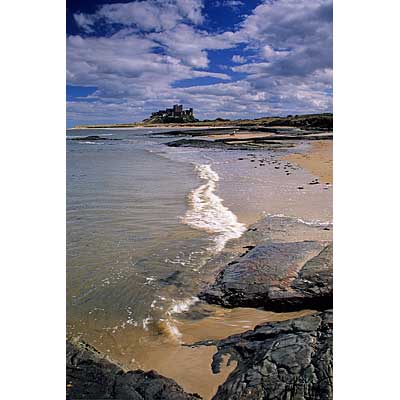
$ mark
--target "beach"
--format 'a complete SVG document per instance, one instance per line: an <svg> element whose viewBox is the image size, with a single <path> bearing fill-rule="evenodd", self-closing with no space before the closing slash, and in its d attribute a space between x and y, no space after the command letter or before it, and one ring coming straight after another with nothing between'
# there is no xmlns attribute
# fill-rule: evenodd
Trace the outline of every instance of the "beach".
<svg viewBox="0 0 400 400"><path fill-rule="evenodd" d="M322 182L333 183L333 145L332 141L317 141L312 144L311 149L305 153L292 154L284 158L294 163L307 170L319 178Z"/></svg>
<svg viewBox="0 0 400 400"><path fill-rule="evenodd" d="M310 240L307 223L319 228L314 240L331 240L331 230L324 230L332 221L332 140L297 141L293 146L280 149L232 150L173 148L164 145L169 139L150 137L149 130L98 130L95 135L119 139L115 141L93 142L82 140L69 144L69 192L67 212L68 234L67 265L68 295L67 309L68 336L81 338L118 363L126 370L152 370L173 379L187 391L199 393L204 399L210 399L236 365L223 366L219 374L214 374L209 367L217 347L188 347L182 345L210 339L220 339L252 329L260 323L288 320L313 313L313 309L285 312L275 312L243 307L228 309L200 301L198 296L205 285L213 282L216 273L224 264L220 261L243 252L242 238L254 225L268 216L284 216L298 222L300 228L285 236L293 240ZM85 131L75 130L73 135L84 137ZM168 137L168 131L152 129L150 133L165 133ZM209 135L206 139L222 138Z"/></svg>

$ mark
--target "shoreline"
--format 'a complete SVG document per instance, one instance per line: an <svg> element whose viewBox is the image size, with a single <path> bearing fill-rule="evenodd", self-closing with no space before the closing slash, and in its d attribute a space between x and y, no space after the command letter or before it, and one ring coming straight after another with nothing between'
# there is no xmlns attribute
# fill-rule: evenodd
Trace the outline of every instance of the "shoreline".
<svg viewBox="0 0 400 400"><path fill-rule="evenodd" d="M307 315L314 311L306 310L288 313L279 313L243 308L225 309L218 306L208 317L205 313L200 319L190 317L196 313L192 309L179 315L172 321L182 336L177 339L174 335L173 327L165 325L159 327L159 336L149 335L141 340L149 341L154 348L147 349L147 353L142 355L143 359L133 359L134 349L129 341L135 342L137 333L135 330L122 332L113 338L121 349L117 361L122 362L127 369L139 368L144 369L154 369L161 374L174 380L188 392L198 392L206 399L210 399L217 389L226 379L235 366L224 367L219 375L212 374L210 367L212 356L216 351L215 347L199 347L195 349L188 347L182 347L182 343L188 344L202 340L215 339L222 339L233 334L239 334L248 329L252 329L259 323L293 319L298 316ZM320 141L315 141L307 148L295 154L286 154L276 157L284 160L288 157L297 157L301 160L306 159L309 152L313 151L316 165L328 153L322 153L320 148L314 148ZM221 267L223 263L217 259L226 261L224 256L241 238L229 240L222 254L213 257L209 262ZM320 166L312 171L299 164L299 167L315 175L314 171L320 173L325 166ZM241 162L240 157L232 161L234 168L239 167ZM251 157L246 162L247 168L254 168ZM229 204L227 209L232 210L236 215L241 214ZM237 209L246 202L243 197L239 202ZM105 352L109 351L106 346L99 345L100 349ZM256 225L266 218L261 215L257 220ZM126 349L132 349L133 353L125 355ZM103 129L134 129L132 128L99 128ZM253 229L253 223L246 226L249 230ZM323 146L332 141L321 141ZM269 166L270 170L277 172L273 166ZM241 150L239 154L248 154ZM255 171L263 170L259 167ZM239 251L243 252L242 246ZM310 186L310 190L315 188ZM226 197L222 194L222 199Z"/></svg>
<svg viewBox="0 0 400 400"><path fill-rule="evenodd" d="M126 127L77 127L67 128L66 131L85 130L91 131L96 130L125 130L148 129L194 129L198 130L205 129L209 129L234 128L235 125L218 126L212 125L178 125L180 124L174 125L168 125L168 126L161 124L156 125L141 125Z"/></svg>
<svg viewBox="0 0 400 400"><path fill-rule="evenodd" d="M295 152L282 158L285 160L290 161L296 164L300 167L307 170L318 177L323 182L333 184L333 145L332 141L316 141L311 143L311 148L308 152L298 153Z"/></svg>

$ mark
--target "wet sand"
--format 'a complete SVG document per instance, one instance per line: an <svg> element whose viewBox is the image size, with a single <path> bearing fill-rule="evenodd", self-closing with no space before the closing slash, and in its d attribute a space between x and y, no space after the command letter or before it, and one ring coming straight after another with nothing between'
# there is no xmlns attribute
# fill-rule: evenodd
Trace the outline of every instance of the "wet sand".
<svg viewBox="0 0 400 400"><path fill-rule="evenodd" d="M326 185L325 181L315 184L316 174L284 158L291 156L287 151L283 150L278 152L226 152L225 160L213 166L219 175L224 177L218 183L218 195L224 199L224 204L237 216L239 221L248 225L253 224L265 215L282 215L300 218L305 221L328 222L332 221L332 185ZM290 152L295 152L305 156L314 148L310 142L299 142ZM322 157L318 162L322 163L327 160Z"/></svg>
<svg viewBox="0 0 400 400"><path fill-rule="evenodd" d="M304 153L296 153L284 157L285 160L292 162L305 169L314 175L316 175L322 182L333 184L333 141L316 141L311 143L311 149Z"/></svg>

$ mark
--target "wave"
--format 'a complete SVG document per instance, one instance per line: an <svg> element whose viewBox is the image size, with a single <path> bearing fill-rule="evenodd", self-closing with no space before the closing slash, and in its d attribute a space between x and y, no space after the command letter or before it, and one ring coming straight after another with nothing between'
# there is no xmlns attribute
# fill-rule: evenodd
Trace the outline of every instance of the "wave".
<svg viewBox="0 0 400 400"><path fill-rule="evenodd" d="M245 225L239 222L235 214L223 205L223 200L215 193L217 182L220 180L218 174L213 170L209 164L196 165L196 169L201 179L207 182L191 192L190 197L191 207L183 218L183 222L194 228L204 230L211 233L216 233L214 250L217 252L222 250L228 240L240 237L246 229Z"/></svg>

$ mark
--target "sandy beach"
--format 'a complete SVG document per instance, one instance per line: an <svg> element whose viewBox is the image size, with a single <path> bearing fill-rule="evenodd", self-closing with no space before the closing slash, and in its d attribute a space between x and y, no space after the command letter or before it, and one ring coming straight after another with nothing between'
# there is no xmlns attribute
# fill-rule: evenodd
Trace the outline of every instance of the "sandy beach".
<svg viewBox="0 0 400 400"><path fill-rule="evenodd" d="M297 153L286 156L284 159L294 163L315 175L323 182L333 184L333 141L316 141L311 143L311 147L306 153Z"/></svg>

